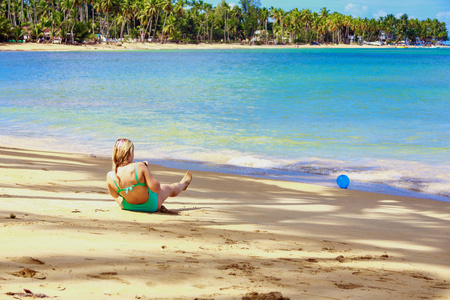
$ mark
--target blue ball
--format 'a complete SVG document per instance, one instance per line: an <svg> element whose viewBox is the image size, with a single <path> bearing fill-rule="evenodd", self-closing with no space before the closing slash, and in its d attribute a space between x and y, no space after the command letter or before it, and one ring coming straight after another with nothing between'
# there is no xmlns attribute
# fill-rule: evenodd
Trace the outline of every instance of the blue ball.
<svg viewBox="0 0 450 300"><path fill-rule="evenodd" d="M341 188L346 189L349 185L350 181L348 177L349 176L343 175L339 175L341 176L338 176L336 181L338 186Z"/></svg>

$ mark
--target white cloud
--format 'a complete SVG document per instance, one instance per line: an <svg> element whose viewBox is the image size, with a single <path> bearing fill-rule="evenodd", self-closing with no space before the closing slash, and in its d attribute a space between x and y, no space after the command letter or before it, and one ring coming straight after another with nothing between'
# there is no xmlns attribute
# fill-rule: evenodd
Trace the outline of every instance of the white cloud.
<svg viewBox="0 0 450 300"><path fill-rule="evenodd" d="M450 25L450 11L444 12L446 11L441 11L443 12L439 12L436 17L437 17L438 20L442 22L442 21L446 23L447 27Z"/></svg>
<svg viewBox="0 0 450 300"><path fill-rule="evenodd" d="M356 4L348 3L345 7L345 11L349 11L353 10L353 8L357 6Z"/></svg>
<svg viewBox="0 0 450 300"><path fill-rule="evenodd" d="M405 14L403 13L398 13L394 16L398 19L403 15Z"/></svg>
<svg viewBox="0 0 450 300"><path fill-rule="evenodd" d="M368 8L367 6L361 6L357 4L349 3L345 6L345 12L350 14L353 16L364 16L367 14Z"/></svg>
<svg viewBox="0 0 450 300"><path fill-rule="evenodd" d="M372 14L372 15L375 19L379 19L378 18L387 16L387 13L386 12L382 10L378 10L377 12Z"/></svg>

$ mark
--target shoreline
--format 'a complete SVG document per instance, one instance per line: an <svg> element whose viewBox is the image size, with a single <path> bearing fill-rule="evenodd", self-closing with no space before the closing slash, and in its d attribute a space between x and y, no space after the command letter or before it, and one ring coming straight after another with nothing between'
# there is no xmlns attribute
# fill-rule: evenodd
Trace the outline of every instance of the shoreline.
<svg viewBox="0 0 450 300"><path fill-rule="evenodd" d="M196 297L220 299L239 299L252 292L263 294L278 292L285 297L314 299L327 297L357 299L363 298L400 299L446 298L450 296L450 285L447 274L450 258L446 229L450 227L450 207L444 202L323 187L313 185L209 172L193 171L194 179L187 191L176 198L169 198L165 204L167 208L179 212L179 215L135 213L121 210L107 192L104 177L111 167L111 160L84 155L1 146L0 150L1 198L3 204L0 210L1 249L0 294L19 293L25 289L59 299L126 298L191 299ZM152 173L165 184L181 179L185 171L151 165ZM30 278L19 274L25 267L35 272Z"/></svg>
<svg viewBox="0 0 450 300"><path fill-rule="evenodd" d="M0 52L3 51L91 51L144 50L211 50L216 49L220 50L233 49L394 49L398 46L383 45L385 46L361 45L347 45L343 44L337 45L253 45L231 44L209 44L203 43L195 45L196 44L179 44L141 43L124 43L120 45L114 44L90 44L76 45L54 44L22 43L0 43ZM409 48L424 48L422 47L409 46Z"/></svg>
<svg viewBox="0 0 450 300"><path fill-rule="evenodd" d="M155 165L171 169L191 169L195 171L202 171L220 174L228 174L234 176L242 176L252 178L257 178L271 180L277 180L294 183L309 184L330 188L337 188L336 179L337 176L324 174L309 173L300 171L292 173L287 172L280 169L265 169L227 164L214 164L213 162L191 161L183 159L174 159L152 158L142 154L135 159L143 161L146 160ZM58 147L58 141L53 139L47 140L42 140L39 138L28 138L12 136L4 136L0 135L1 138L10 142L0 143L0 147L15 147L15 145L22 145L21 148L36 151L52 151L76 155L97 157L102 159L109 160L108 149L100 149L96 148L89 150L83 147L71 148L66 151L64 148ZM428 193L417 190L399 187L386 183L358 181L357 179L353 179L351 174L343 171L339 173L349 176L350 180L350 185L348 190L415 198L450 203L450 199L447 195ZM42 144L46 144L47 148L39 147Z"/></svg>
<svg viewBox="0 0 450 300"><path fill-rule="evenodd" d="M336 176L331 175L302 172L295 172L292 174L284 172L280 169L264 169L234 165L224 164L214 164L213 162L191 161L183 159L167 159L147 157L144 153L135 158L142 161L146 160L155 165L171 169L190 169L196 171L202 171L220 174L228 174L232 176L242 176L252 178L257 178L271 180L277 180L294 183L309 184L330 188L338 188L336 181ZM58 146L58 140L42 140L38 138L27 138L11 136L0 136L4 141L9 139L9 142L0 143L0 147L14 147L14 145L22 145L21 148L36 151L52 151L76 155L97 157L102 159L109 160L110 158L107 153L109 149L91 149L91 151L85 148L72 148L67 151ZM349 191L357 191L396 196L407 197L450 203L450 197L440 194L434 194L416 190L398 187L384 183L358 181L357 179L353 179L350 173L343 171L339 174L344 174L350 176L350 182ZM42 144L46 144L47 148L39 147Z"/></svg>
<svg viewBox="0 0 450 300"><path fill-rule="evenodd" d="M248 177L283 181L295 183L316 185L331 188L338 188L336 181L337 175L322 174L302 172L295 172L294 176L278 169L266 169L250 167L246 167L233 165L214 165L209 162L198 162L194 161L153 159L152 163L159 166L178 169L183 168L192 168L193 170L235 175ZM387 183L373 182L365 182L352 179L352 174L342 171L339 175L347 175L350 179L350 185L347 190L359 191L364 192L422 199L433 201L437 201L450 203L450 197L440 194L427 193L422 191L393 186ZM149 160L143 157L142 160Z"/></svg>

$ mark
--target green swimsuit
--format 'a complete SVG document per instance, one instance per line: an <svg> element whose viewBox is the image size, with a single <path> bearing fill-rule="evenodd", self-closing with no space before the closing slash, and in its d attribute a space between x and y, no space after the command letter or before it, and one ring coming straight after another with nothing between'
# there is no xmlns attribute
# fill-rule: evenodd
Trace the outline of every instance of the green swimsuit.
<svg viewBox="0 0 450 300"><path fill-rule="evenodd" d="M122 199L123 199L122 206L124 210L143 212L156 212L158 208L158 195L154 192L148 188L148 193L149 197L146 203L140 204L132 204L128 203L124 197L119 194L123 191L125 191L127 195L129 191L132 191L134 187L139 186L146 186L146 183L139 183L138 175L137 170L137 163L135 163L135 174L137 183L131 186L126 188L120 189L117 183L113 180L114 183L118 189L117 192Z"/></svg>

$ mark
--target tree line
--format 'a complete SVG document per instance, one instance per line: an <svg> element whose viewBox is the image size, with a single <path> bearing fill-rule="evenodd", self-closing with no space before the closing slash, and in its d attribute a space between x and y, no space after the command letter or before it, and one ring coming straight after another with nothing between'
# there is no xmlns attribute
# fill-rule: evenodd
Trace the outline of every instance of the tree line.
<svg viewBox="0 0 450 300"><path fill-rule="evenodd" d="M100 38L106 41L131 40L145 42L217 43L222 42L298 44L313 43L350 43L358 40L371 42L383 39L390 44L408 40L414 43L418 40L428 43L448 40L448 34L445 23L434 19L421 20L410 18L405 14L398 18L392 14L375 19L360 18L329 11L326 7L315 13L308 9L286 11L273 7L267 8L261 7L260 0L240 0L238 5L231 5L224 0L215 7L201 0L0 0L0 41L16 40L21 42L26 37L30 40L44 39L51 41L57 38L65 42L95 41Z"/></svg>

